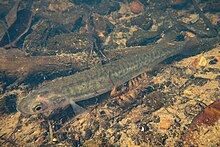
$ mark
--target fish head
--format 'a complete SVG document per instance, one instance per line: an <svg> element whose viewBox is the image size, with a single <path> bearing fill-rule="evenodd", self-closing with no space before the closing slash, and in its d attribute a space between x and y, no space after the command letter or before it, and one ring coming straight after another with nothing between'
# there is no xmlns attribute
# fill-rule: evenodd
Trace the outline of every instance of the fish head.
<svg viewBox="0 0 220 147"><path fill-rule="evenodd" d="M24 98L21 101L17 106L17 110L24 114L29 115L42 113L59 108L61 108L69 104L68 99L64 96L58 91L53 91L53 92L45 90L39 92L39 90L37 91L35 91L29 94Z"/></svg>

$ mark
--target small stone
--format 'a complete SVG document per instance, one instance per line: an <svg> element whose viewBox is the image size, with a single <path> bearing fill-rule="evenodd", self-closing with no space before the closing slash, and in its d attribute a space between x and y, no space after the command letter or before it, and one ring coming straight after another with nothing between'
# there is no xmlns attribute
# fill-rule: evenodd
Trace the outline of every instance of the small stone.
<svg viewBox="0 0 220 147"><path fill-rule="evenodd" d="M205 67L207 65L207 61L205 57L203 55L200 59L199 64L199 66Z"/></svg>
<svg viewBox="0 0 220 147"><path fill-rule="evenodd" d="M185 32L185 35L190 38L193 38L197 36L193 33L191 32Z"/></svg>
<svg viewBox="0 0 220 147"><path fill-rule="evenodd" d="M58 142L58 139L57 138L53 138L52 141L54 142Z"/></svg>
<svg viewBox="0 0 220 147"><path fill-rule="evenodd" d="M183 94L184 93L186 95L192 95L193 94L192 91L188 90L184 90Z"/></svg>
<svg viewBox="0 0 220 147"><path fill-rule="evenodd" d="M144 11L144 7L143 4L140 4L142 3L137 0L134 1L133 0L130 4L130 8L131 12L136 13L134 14L138 14Z"/></svg>
<svg viewBox="0 0 220 147"><path fill-rule="evenodd" d="M172 121L170 119L163 117L161 118L160 119L160 129L165 130L169 129L171 127Z"/></svg>
<svg viewBox="0 0 220 147"><path fill-rule="evenodd" d="M199 14L191 14L190 17L190 23L192 24L196 23L199 19L199 17L200 19Z"/></svg>
<svg viewBox="0 0 220 147"><path fill-rule="evenodd" d="M62 12L68 9L68 8L73 6L73 3L72 3L67 0L52 0L50 4L49 5L48 9L52 11L55 11Z"/></svg>

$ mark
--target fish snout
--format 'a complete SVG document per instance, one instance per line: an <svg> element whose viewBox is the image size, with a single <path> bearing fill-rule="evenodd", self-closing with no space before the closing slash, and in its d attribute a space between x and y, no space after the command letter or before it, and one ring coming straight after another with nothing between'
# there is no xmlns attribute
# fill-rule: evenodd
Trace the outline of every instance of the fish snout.
<svg viewBox="0 0 220 147"><path fill-rule="evenodd" d="M21 101L21 102L17 104L17 108L16 108L19 113L20 111L23 115L27 116L33 113L32 112L30 109L30 105L24 100Z"/></svg>

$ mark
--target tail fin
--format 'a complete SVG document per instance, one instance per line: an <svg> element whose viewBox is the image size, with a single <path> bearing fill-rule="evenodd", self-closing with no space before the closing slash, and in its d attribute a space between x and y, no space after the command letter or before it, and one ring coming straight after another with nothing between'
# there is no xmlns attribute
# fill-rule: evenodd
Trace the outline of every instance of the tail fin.
<svg viewBox="0 0 220 147"><path fill-rule="evenodd" d="M194 55L202 52L206 52L215 47L219 45L220 41L220 38L218 37L214 37L216 38L196 38L188 39L183 49L183 52L180 54L187 55Z"/></svg>

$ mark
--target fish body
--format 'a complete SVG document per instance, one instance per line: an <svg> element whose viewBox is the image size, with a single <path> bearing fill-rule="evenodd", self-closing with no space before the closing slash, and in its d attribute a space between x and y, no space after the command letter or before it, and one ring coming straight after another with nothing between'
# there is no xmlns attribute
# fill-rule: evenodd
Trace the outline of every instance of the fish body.
<svg viewBox="0 0 220 147"><path fill-rule="evenodd" d="M84 71L76 73L72 75L56 79L46 83L29 94L24 98L20 102L17 107L18 111L27 114L33 114L42 113L46 111L64 107L71 103L80 101L88 99L99 95L109 91L115 86L122 84L140 74L145 71L149 71L159 63L166 59L179 53L184 51L184 47L187 41L180 42L176 42L163 44L158 44L144 52L138 53L124 57L115 61L110 62L106 64L96 66ZM147 47L133 47L134 50L143 49Z"/></svg>

